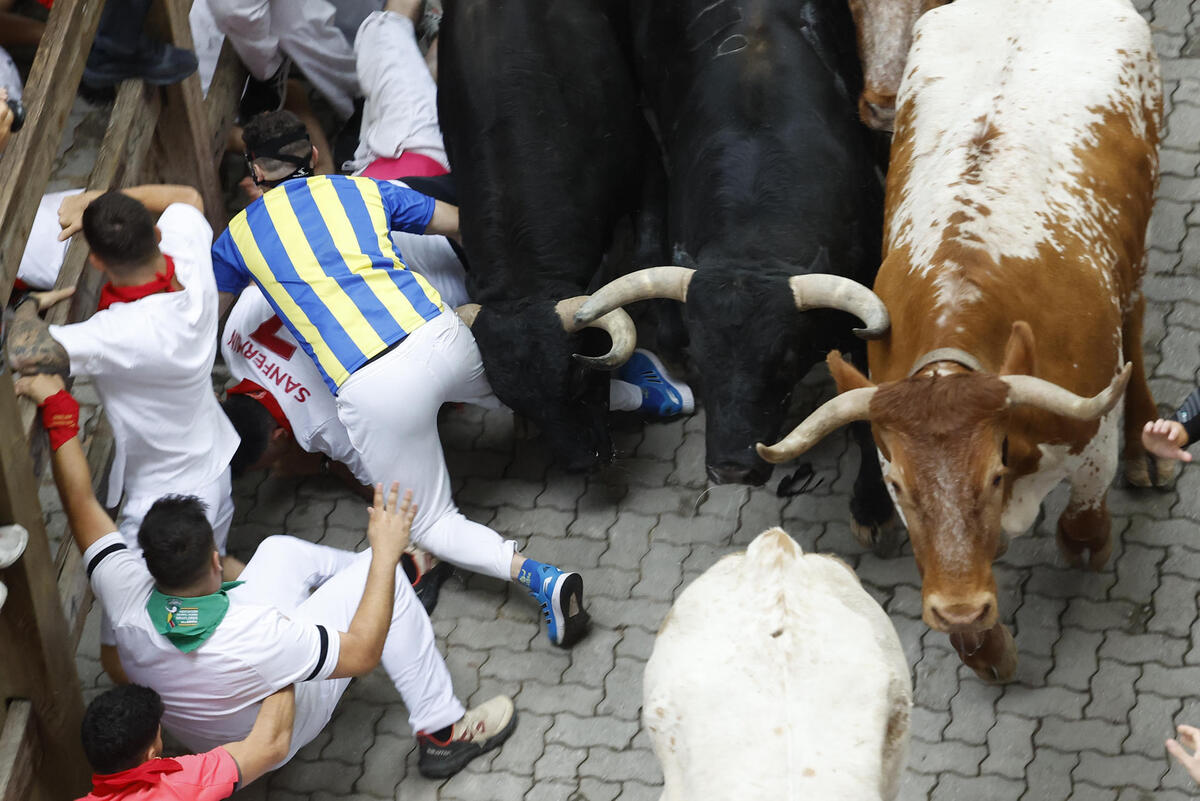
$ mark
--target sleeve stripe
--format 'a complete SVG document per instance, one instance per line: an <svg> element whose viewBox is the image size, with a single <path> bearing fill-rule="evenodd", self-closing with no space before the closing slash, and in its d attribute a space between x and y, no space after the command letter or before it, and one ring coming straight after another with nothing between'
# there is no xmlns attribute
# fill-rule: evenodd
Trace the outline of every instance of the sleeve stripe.
<svg viewBox="0 0 1200 801"><path fill-rule="evenodd" d="M97 566L108 556L120 550L128 548L124 543L114 543L103 549L94 556L89 562L86 569L87 578L90 579Z"/></svg>
<svg viewBox="0 0 1200 801"><path fill-rule="evenodd" d="M312 672L303 681L308 681L312 680L321 672L328 654L329 646L329 634L323 625L317 625L320 639L320 648L318 661Z"/></svg>

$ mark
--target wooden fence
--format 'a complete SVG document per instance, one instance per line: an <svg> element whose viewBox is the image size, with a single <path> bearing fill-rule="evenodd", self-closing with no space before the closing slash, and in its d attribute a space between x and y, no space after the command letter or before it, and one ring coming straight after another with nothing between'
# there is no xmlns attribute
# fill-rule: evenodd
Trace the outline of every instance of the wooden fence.
<svg viewBox="0 0 1200 801"><path fill-rule="evenodd" d="M0 525L16 523L26 527L31 539L21 559L0 574L10 593L0 612L0 801L59 801L80 797L89 790L89 772L78 737L83 705L74 654L92 601L78 551L68 535L52 555L37 491L45 460L44 439L30 404L16 399L9 376L0 378ZM88 185L89 189L120 188L148 182L186 183L200 189L213 230L223 230L226 220L217 169L244 74L227 42L206 99L197 74L174 86L158 88L129 80L120 86ZM24 94L28 120L0 158L0 299L8 300L41 196L45 190L103 7L103 0L55 0ZM86 244L77 236L69 247L57 286L78 286L71 304L61 304L46 316L51 323L79 322L94 313L101 283L99 271L85 270ZM156 0L148 27L168 41L190 49L189 0ZM101 417L84 442L95 477L102 482L111 450L111 431Z"/></svg>

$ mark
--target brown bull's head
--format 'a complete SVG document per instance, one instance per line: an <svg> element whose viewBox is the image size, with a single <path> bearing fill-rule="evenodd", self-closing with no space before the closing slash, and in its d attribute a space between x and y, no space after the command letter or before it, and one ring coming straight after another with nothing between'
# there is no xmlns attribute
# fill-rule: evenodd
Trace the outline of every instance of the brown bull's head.
<svg viewBox="0 0 1200 801"><path fill-rule="evenodd" d="M860 115L864 123L873 129L888 131L893 130L897 94L912 41L912 31L918 17L929 9L943 5L950 0L848 0L856 27L859 53L863 68L864 86L859 103Z"/></svg>
<svg viewBox="0 0 1200 801"><path fill-rule="evenodd" d="M996 585L991 566L1003 535L1001 517L1011 486L1008 427L1013 407L1033 407L1074 420L1092 420L1108 412L1122 396L1130 371L1128 366L1099 394L1088 399L1033 376L1033 337L1027 323L1014 323L1000 375L976 371L951 361L932 362L909 378L875 385L833 351L827 361L841 393L815 412L778 445L757 447L766 461L779 462L794 458L835 428L855 420L870 420L884 464L884 477L906 523L923 583L923 619L933 629L949 633L982 632L994 627L998 615Z"/></svg>

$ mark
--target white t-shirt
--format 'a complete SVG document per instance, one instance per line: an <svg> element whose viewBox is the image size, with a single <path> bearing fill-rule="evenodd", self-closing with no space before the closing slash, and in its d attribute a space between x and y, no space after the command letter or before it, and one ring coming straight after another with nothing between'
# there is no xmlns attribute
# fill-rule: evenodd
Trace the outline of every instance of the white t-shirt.
<svg viewBox="0 0 1200 801"><path fill-rule="evenodd" d="M443 236L392 231L390 236L406 267L426 278L437 291L445 304L454 308L470 301L466 288L466 273L462 263L447 238Z"/></svg>
<svg viewBox="0 0 1200 801"><path fill-rule="evenodd" d="M61 230L58 219L58 211L64 199L82 192L81 188L45 194L39 204L31 231L19 264L17 277L33 289L44 290L52 288L57 280L70 240L59 242L58 237Z"/></svg>
<svg viewBox="0 0 1200 801"><path fill-rule="evenodd" d="M262 699L291 684L297 684L294 733L310 740L326 721L330 707L320 699L331 688L326 680L337 666L340 649L339 632L319 624L289 618L276 608L244 602L237 587L227 592L230 602L226 615L207 641L189 653L181 652L156 630L146 607L154 583L143 559L129 550L118 532L104 536L86 550L83 558L93 591L113 621L120 660L130 680L158 691L164 702L163 725L192 751L200 753L223 744L243 739L253 727ZM293 743L293 754L306 741Z"/></svg>
<svg viewBox="0 0 1200 801"><path fill-rule="evenodd" d="M227 318L221 344L223 357L235 379L252 381L267 390L275 399L292 428L295 440L305 451L322 453L346 465L363 484L370 484L370 477L351 443L345 426L338 418L335 400L312 360L298 345L296 340L275 314L258 287L252 284L242 292Z"/></svg>
<svg viewBox="0 0 1200 801"><path fill-rule="evenodd" d="M117 303L80 323L50 327L50 333L69 354L71 375L91 375L114 434L115 450L107 504L115 507L123 489L129 497L193 491L216 481L228 466L240 440L218 404L210 377L216 352L217 294L211 263L211 228L202 213L188 204L173 204L165 210L157 223L162 235L160 250L173 259L181 291L155 294L129 303Z"/></svg>

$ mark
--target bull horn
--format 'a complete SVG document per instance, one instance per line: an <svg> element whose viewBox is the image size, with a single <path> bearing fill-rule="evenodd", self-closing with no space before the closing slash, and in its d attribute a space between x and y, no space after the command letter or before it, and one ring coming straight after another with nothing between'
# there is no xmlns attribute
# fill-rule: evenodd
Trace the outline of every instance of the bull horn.
<svg viewBox="0 0 1200 801"><path fill-rule="evenodd" d="M844 277L825 274L792 275L788 282L793 294L797 308L801 311L819 308L829 308L841 310L855 315L865 323L865 328L854 328L854 333L862 339L878 339L888 331L890 324L888 311L882 300L869 288L860 283Z"/></svg>
<svg viewBox="0 0 1200 801"><path fill-rule="evenodd" d="M678 266L659 266L639 270L613 280L596 291L575 313L575 325L584 326L612 311L635 301L656 298L671 299L686 303L688 287L695 270Z"/></svg>
<svg viewBox="0 0 1200 801"><path fill-rule="evenodd" d="M1131 375L1132 364L1127 362L1122 370L1103 391L1092 397L1081 396L1051 382L1025 375L1007 375L999 377L1009 386L1008 406L1027 405L1080 421L1094 420L1110 411L1122 397Z"/></svg>
<svg viewBox="0 0 1200 801"><path fill-rule="evenodd" d="M476 303L468 303L455 308L455 312L468 328L472 327L481 309L481 305Z"/></svg>
<svg viewBox="0 0 1200 801"><path fill-rule="evenodd" d="M758 442L756 449L760 457L768 462L777 464L791 460L803 454L831 432L844 425L869 418L869 405L878 387L859 387L840 394L825 403L791 431L783 440L770 447Z"/></svg>
<svg viewBox="0 0 1200 801"><path fill-rule="evenodd" d="M612 342L609 352L603 356L593 357L580 354L573 354L578 361L593 369L613 370L624 364L632 355L637 343L636 329L632 320L626 312L619 307L585 324L578 323L578 310L589 300L589 296L583 295L561 300L554 306L565 331L572 333L586 327L592 327L604 330L609 336Z"/></svg>

